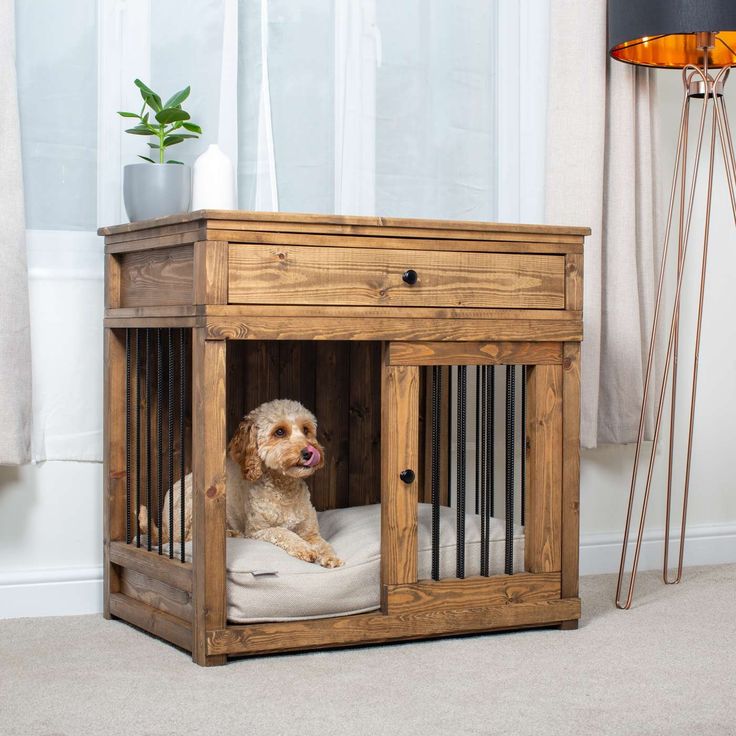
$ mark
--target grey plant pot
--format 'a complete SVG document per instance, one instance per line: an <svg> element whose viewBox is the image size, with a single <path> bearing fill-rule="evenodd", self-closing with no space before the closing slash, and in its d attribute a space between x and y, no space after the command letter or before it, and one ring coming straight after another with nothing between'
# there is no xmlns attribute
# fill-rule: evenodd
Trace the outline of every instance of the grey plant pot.
<svg viewBox="0 0 736 736"><path fill-rule="evenodd" d="M181 213L189 211L191 200L191 170L189 166L176 164L161 164L141 163L124 166L123 187L125 208L131 222Z"/></svg>

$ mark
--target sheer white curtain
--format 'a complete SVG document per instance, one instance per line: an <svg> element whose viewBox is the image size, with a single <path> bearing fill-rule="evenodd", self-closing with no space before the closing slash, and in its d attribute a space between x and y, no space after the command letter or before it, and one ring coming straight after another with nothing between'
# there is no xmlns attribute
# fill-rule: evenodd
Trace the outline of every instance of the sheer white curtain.
<svg viewBox="0 0 736 736"><path fill-rule="evenodd" d="M31 318L33 402L33 460L70 459L95 460L101 457L101 381L102 246L96 234L97 102L97 8L95 0L70 0L62 4L51 0L16 2L17 68L25 196Z"/></svg>
<svg viewBox="0 0 736 736"><path fill-rule="evenodd" d="M24 228L24 206L17 95L16 66L14 57L15 35L13 0L0 0L0 132L0 211L2 215L2 226L0 230L0 464L19 464L28 461L30 454L31 404L29 306Z"/></svg>
<svg viewBox="0 0 736 736"><path fill-rule="evenodd" d="M34 458L95 460L101 458L101 389L102 241L93 234L97 226L125 221L121 192L122 165L136 162L142 139L123 134L124 122L114 113L140 104L132 80L138 76L165 95L191 84L189 111L205 132L201 139L181 146L176 157L190 164L209 143L218 142L236 162L240 208L475 219L541 220L546 83L534 55L546 56L548 0L403 0L204 0L192 4L173 0L38 0L18 5L18 61L24 172L27 189L35 390ZM526 95L518 93L518 77L526 78Z"/></svg>

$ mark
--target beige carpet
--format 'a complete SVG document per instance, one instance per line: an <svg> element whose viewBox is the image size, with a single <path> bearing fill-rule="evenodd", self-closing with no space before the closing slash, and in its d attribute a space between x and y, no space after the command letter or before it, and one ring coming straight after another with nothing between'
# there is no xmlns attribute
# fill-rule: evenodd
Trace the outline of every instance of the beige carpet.
<svg viewBox="0 0 736 736"><path fill-rule="evenodd" d="M119 622L107 622L96 616L0 621L0 732L3 736L68 735L229 734L258 735L500 734L517 735L633 734L736 735L736 565L688 569L682 586L664 587L653 573L641 574L634 609L624 613L612 607L614 576L583 578L584 619L578 631L543 630L235 661L221 668L203 669L194 666L185 654Z"/></svg>

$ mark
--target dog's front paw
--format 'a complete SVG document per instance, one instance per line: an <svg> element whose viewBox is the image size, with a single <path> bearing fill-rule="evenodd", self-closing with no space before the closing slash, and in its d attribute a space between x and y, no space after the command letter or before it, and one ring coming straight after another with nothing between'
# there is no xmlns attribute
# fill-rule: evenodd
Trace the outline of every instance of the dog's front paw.
<svg viewBox="0 0 736 736"><path fill-rule="evenodd" d="M312 563L317 561L318 557L317 551L312 548L305 545L305 546L290 552L293 556L304 561Z"/></svg>
<svg viewBox="0 0 736 736"><path fill-rule="evenodd" d="M324 555L319 558L319 564L324 567L331 568L335 568L343 566L344 562L334 555L328 554L329 555Z"/></svg>

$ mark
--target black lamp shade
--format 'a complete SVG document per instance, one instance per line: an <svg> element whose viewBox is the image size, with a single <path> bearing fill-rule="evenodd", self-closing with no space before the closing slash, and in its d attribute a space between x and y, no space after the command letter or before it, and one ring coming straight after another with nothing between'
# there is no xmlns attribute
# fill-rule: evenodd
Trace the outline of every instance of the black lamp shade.
<svg viewBox="0 0 736 736"><path fill-rule="evenodd" d="M736 64L736 0L608 0L608 43L610 55L615 59L639 65L670 68L681 68L689 64L701 65L703 52L698 47L695 34L699 32L716 32L715 45L709 52L708 63L710 67L721 67Z"/></svg>

